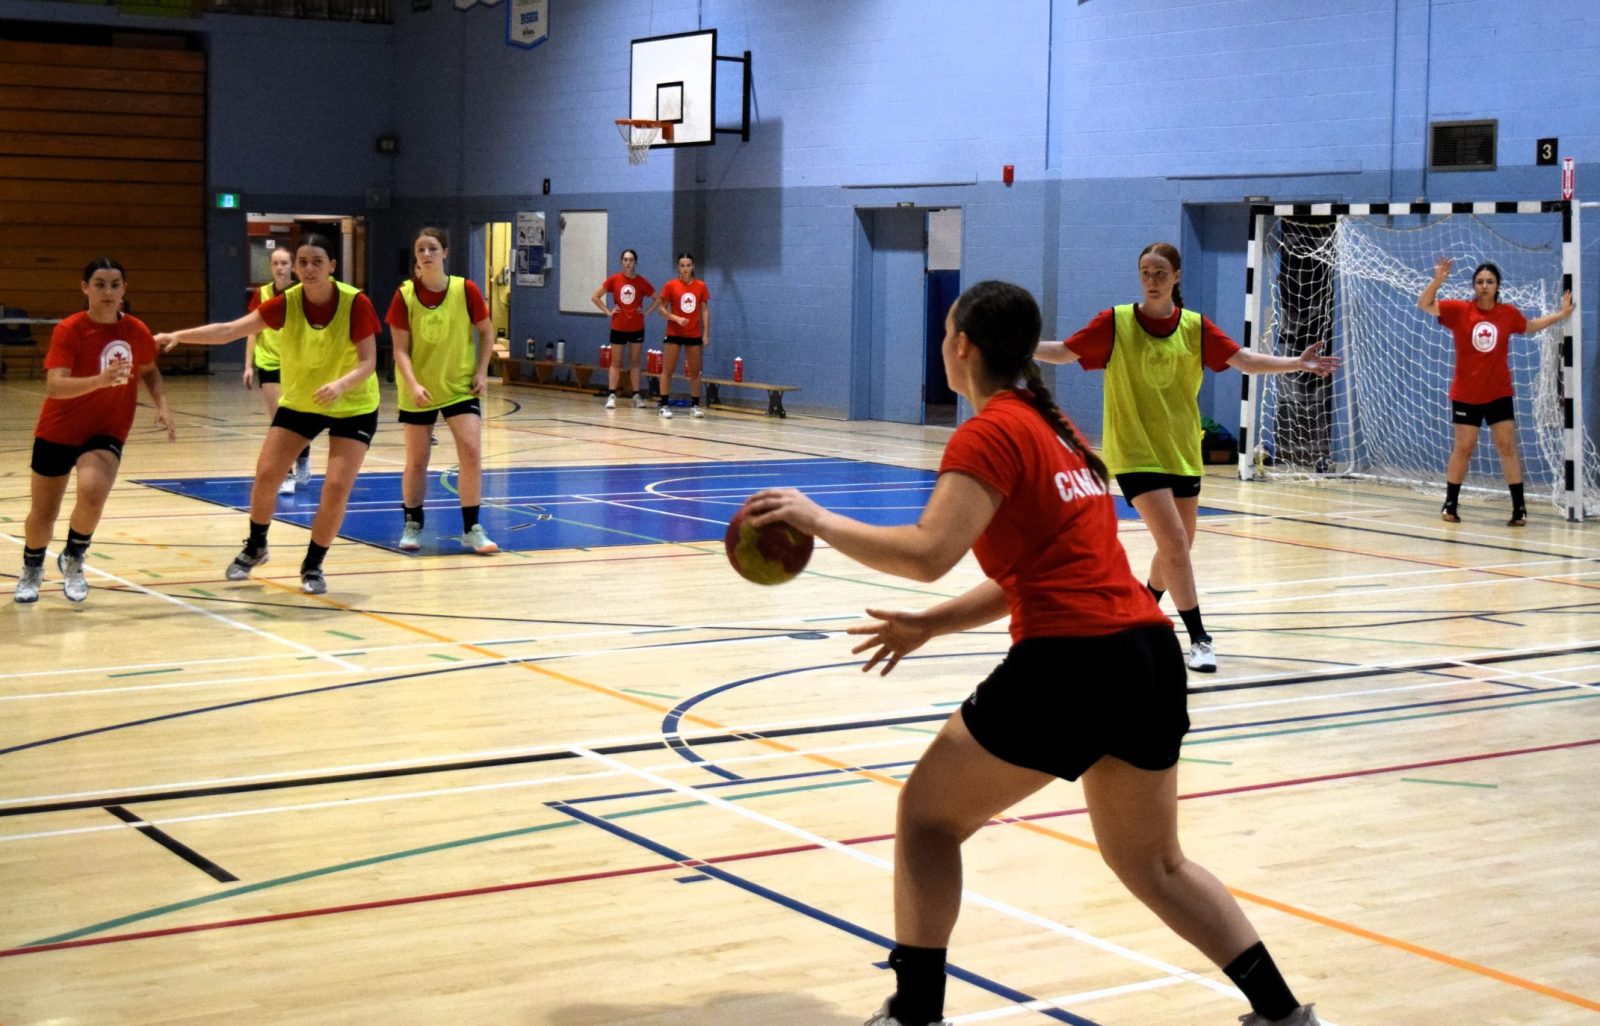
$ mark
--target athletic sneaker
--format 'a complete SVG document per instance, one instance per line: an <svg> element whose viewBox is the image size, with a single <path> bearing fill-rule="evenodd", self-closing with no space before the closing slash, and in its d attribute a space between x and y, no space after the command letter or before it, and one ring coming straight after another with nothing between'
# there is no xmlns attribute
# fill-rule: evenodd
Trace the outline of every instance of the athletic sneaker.
<svg viewBox="0 0 1600 1026"><path fill-rule="evenodd" d="M876 1013L865 1022L864 1026L902 1026L899 1020L889 1014L889 1000L885 999L884 1003ZM941 1020L929 1026L952 1026L949 1020Z"/></svg>
<svg viewBox="0 0 1600 1026"><path fill-rule="evenodd" d="M423 525L413 520L407 519L397 546L402 551L418 551L421 547L421 537Z"/></svg>
<svg viewBox="0 0 1600 1026"><path fill-rule="evenodd" d="M658 413L661 418L666 419L671 419L673 414L669 407L665 404L661 404L658 408Z"/></svg>
<svg viewBox="0 0 1600 1026"><path fill-rule="evenodd" d="M297 485L304 485L309 482L311 475L308 458L297 458L294 466L293 477Z"/></svg>
<svg viewBox="0 0 1600 1026"><path fill-rule="evenodd" d="M14 602L23 604L32 603L37 601L42 583L43 567L24 566L17 582L14 593Z"/></svg>
<svg viewBox="0 0 1600 1026"><path fill-rule="evenodd" d="M225 571L225 579L232 581L241 581L248 578L252 569L267 562L269 550L264 546L259 553L252 555L247 547L239 553Z"/></svg>
<svg viewBox="0 0 1600 1026"><path fill-rule="evenodd" d="M616 397L615 393L611 393L607 397L604 408L608 410L612 410L616 408Z"/></svg>
<svg viewBox="0 0 1600 1026"><path fill-rule="evenodd" d="M476 524L461 536L462 544L478 554L492 554L499 551L498 545L489 539L481 524Z"/></svg>
<svg viewBox="0 0 1600 1026"><path fill-rule="evenodd" d="M1321 1026L1320 1020L1316 1016L1311 1005L1303 1005L1298 1008L1285 1019L1273 1021L1253 1012L1239 1018L1239 1022L1245 1026Z"/></svg>
<svg viewBox="0 0 1600 1026"><path fill-rule="evenodd" d="M89 589L83 570L83 556L70 557L63 551L57 558L58 568L64 577L63 588L66 597L74 603L83 602L88 597Z"/></svg>
<svg viewBox="0 0 1600 1026"><path fill-rule="evenodd" d="M1449 523L1460 523L1461 519L1456 505L1451 503L1446 503L1441 507L1440 516L1443 521Z"/></svg>
<svg viewBox="0 0 1600 1026"><path fill-rule="evenodd" d="M1512 527L1521 527L1526 525L1527 513L1525 508L1517 508L1512 511L1511 518L1507 521L1507 526Z"/></svg>
<svg viewBox="0 0 1600 1026"><path fill-rule="evenodd" d="M296 486L296 480L294 475L291 471L280 484L278 490L278 495L291 495L295 494Z"/></svg>
<svg viewBox="0 0 1600 1026"><path fill-rule="evenodd" d="M301 570L301 591L306 594L317 595L324 594L327 590L327 586L323 572L320 568Z"/></svg>
<svg viewBox="0 0 1600 1026"><path fill-rule="evenodd" d="M696 419L703 418L705 415L703 409L697 405L691 406L691 417Z"/></svg>
<svg viewBox="0 0 1600 1026"><path fill-rule="evenodd" d="M1211 673L1216 671L1217 663L1215 651L1212 641L1206 640L1192 643L1189 650L1187 666L1192 670L1199 672Z"/></svg>
<svg viewBox="0 0 1600 1026"><path fill-rule="evenodd" d="M641 394L636 392L632 398L632 406L635 408L644 408L647 404L645 399Z"/></svg>

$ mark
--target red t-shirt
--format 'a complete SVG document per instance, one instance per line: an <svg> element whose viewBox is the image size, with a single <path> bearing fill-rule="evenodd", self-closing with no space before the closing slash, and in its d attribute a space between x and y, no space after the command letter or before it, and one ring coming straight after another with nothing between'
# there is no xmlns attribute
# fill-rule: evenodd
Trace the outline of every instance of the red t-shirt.
<svg viewBox="0 0 1600 1026"><path fill-rule="evenodd" d="M1482 404L1513 395L1512 380L1508 362L1510 335L1527 331L1527 321L1516 306L1498 303L1488 311L1481 310L1473 300L1439 300L1439 323L1452 331L1455 351L1455 365L1448 398L1463 403Z"/></svg>
<svg viewBox="0 0 1600 1026"><path fill-rule="evenodd" d="M1079 356L1079 364L1086 370L1102 369L1109 363L1115 343L1114 311L1107 309L1098 314L1085 326L1065 341L1066 347ZM1208 369L1218 372L1228 369L1228 361L1241 347L1208 318L1202 316L1202 362ZM1176 330L1183 308L1175 306L1168 319L1147 318L1136 305L1135 317L1149 334L1159 337L1169 336Z"/></svg>
<svg viewBox="0 0 1600 1026"><path fill-rule="evenodd" d="M472 280L464 280L464 293L470 320L475 325L490 318L489 310L479 287ZM410 331L408 309L403 294L397 289L384 320L391 327L406 331ZM445 298L448 290L436 291L427 289L417 279L413 279L415 294L423 306L430 308L437 307Z"/></svg>
<svg viewBox="0 0 1600 1026"><path fill-rule="evenodd" d="M643 300L655 294L654 286L645 278L637 275L631 279L619 272L606 279L602 288L612 296L614 306L611 318L611 329L623 332L638 332L644 330ZM668 334L672 334L670 322Z"/></svg>
<svg viewBox="0 0 1600 1026"><path fill-rule="evenodd" d="M663 302L670 311L678 316L688 318L688 324L680 325L669 318L665 333L667 337L704 338L701 311L709 299L709 291L703 281L695 279L686 285L679 278L675 278L662 287L661 295Z"/></svg>
<svg viewBox="0 0 1600 1026"><path fill-rule="evenodd" d="M71 377L92 377L102 372L113 359L127 359L135 371L125 385L97 389L71 398L45 398L35 430L35 436L62 445L80 446L95 436L110 436L125 442L135 415L140 369L156 362L157 347L146 324L127 314L112 324L98 324L84 310L63 320L54 329L44 364L45 369L67 368Z"/></svg>
<svg viewBox="0 0 1600 1026"><path fill-rule="evenodd" d="M1002 391L953 433L944 454L939 473L961 472L983 481L1003 496L1000 506L972 549L983 571L1003 588L1011 608L1011 636L1015 643L1029 637L1105 635L1142 624L1171 624L1133 572L1118 539L1115 506L1108 489L1088 469L1082 455L1065 444L1039 412L1017 391Z"/></svg>
<svg viewBox="0 0 1600 1026"><path fill-rule="evenodd" d="M377 334L381 327L375 308L366 294L357 292L351 311L350 333L352 344ZM257 310L267 325L274 330L282 330L286 317L286 293L280 293L260 305ZM339 291L335 288L332 301L323 306L314 305L302 292L305 317L312 325L325 325L331 322L337 314Z"/></svg>

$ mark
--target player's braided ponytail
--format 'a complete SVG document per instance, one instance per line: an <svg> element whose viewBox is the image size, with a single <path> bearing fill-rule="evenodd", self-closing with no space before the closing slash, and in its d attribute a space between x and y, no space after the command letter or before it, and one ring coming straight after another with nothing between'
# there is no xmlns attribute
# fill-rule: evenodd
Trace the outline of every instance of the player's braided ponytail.
<svg viewBox="0 0 1600 1026"><path fill-rule="evenodd" d="M1011 283L992 280L981 282L964 292L954 306L954 326L978 348L988 372L999 381L1013 383L1022 377L1027 383L1026 391L1019 392L1040 414L1068 447L1080 453L1091 471L1103 483L1108 483L1109 475L1105 464L1091 449L1057 407L1032 358L1042 330L1042 319L1036 302L1028 291Z"/></svg>

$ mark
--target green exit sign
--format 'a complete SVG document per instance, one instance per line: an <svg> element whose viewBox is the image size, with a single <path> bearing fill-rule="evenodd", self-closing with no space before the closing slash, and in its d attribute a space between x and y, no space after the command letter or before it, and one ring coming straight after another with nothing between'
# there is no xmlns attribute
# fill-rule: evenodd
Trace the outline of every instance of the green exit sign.
<svg viewBox="0 0 1600 1026"><path fill-rule="evenodd" d="M236 192L218 192L215 197L215 204L217 209L226 210L232 210L239 209L241 205L241 195Z"/></svg>

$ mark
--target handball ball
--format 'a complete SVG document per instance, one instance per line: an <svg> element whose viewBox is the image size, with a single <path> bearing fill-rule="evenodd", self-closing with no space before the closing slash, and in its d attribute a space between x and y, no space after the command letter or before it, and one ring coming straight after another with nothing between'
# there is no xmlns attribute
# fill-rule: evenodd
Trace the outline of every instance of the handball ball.
<svg viewBox="0 0 1600 1026"><path fill-rule="evenodd" d="M813 550L814 538L782 522L774 522L758 529L747 520L747 507L741 507L729 523L725 537L725 547L730 564L745 580L762 585L774 585L790 581L806 567Z"/></svg>

